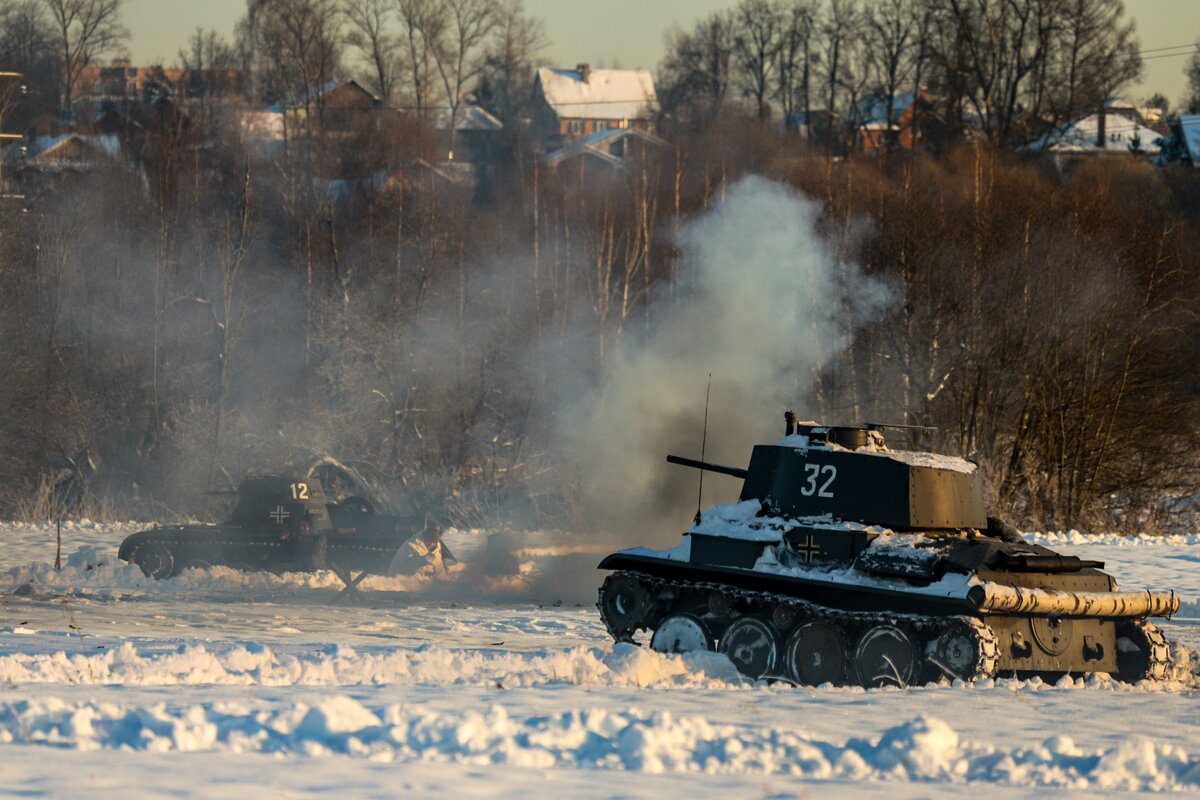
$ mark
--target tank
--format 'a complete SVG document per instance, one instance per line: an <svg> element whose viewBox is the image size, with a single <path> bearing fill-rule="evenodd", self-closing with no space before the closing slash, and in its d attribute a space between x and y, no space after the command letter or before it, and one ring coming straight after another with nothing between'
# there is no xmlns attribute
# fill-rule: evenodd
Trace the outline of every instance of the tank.
<svg viewBox="0 0 1200 800"><path fill-rule="evenodd" d="M236 491L236 504L229 521L218 524L190 524L161 526L129 535L119 547L119 559L137 564L147 576L162 580L179 574L188 567L227 566L245 571L262 570L276 572L333 569L346 576L351 571L388 572L392 565L417 567L446 556L436 532L423 517L392 515L381 502L359 493L335 500L327 496L321 477L310 475L302 478L282 476L253 477L243 480Z"/></svg>
<svg viewBox="0 0 1200 800"><path fill-rule="evenodd" d="M607 555L598 568L612 571L599 590L598 609L614 640L634 642L648 634L651 648L664 652L719 650L750 678L781 678L800 684L912 685L941 679L972 680L1002 675L1057 677L1104 672L1130 682L1166 679L1171 666L1168 642L1150 617L1170 617L1180 606L1174 591L1122 590L1102 564L1028 543L1011 527L985 513L982 476L973 462L945 455L888 449L880 425L834 426L798 422L789 411L783 440L754 447L747 468L721 466L668 455L669 462L733 476L744 481L738 502L705 508L675 547L661 551L640 547Z"/></svg>

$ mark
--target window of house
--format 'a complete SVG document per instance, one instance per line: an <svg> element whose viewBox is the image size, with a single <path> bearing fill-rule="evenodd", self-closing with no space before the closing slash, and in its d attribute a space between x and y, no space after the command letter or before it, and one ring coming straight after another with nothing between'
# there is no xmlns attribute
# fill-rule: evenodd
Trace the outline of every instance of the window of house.
<svg viewBox="0 0 1200 800"><path fill-rule="evenodd" d="M604 131L608 129L609 125L608 121L604 120L599 120L595 122L594 127L595 132L599 132Z"/></svg>
<svg viewBox="0 0 1200 800"><path fill-rule="evenodd" d="M569 120L568 127L569 134L577 136L583 133L583 121L575 119L573 120Z"/></svg>

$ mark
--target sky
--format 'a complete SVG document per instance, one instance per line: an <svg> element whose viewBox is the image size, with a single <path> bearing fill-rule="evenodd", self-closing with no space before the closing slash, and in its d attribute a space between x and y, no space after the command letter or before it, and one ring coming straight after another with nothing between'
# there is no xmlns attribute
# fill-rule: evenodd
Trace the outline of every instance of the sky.
<svg viewBox="0 0 1200 800"><path fill-rule="evenodd" d="M564 67L586 62L596 66L655 69L664 52L664 34L675 27L688 29L694 21L712 11L733 6L737 0L525 0L528 13L544 20L551 44L546 54L552 64ZM212 28L231 38L235 21L244 14L246 0L124 0L123 19L131 34L130 54L136 64L178 63L178 53L196 27ZM1126 8L1137 22L1142 49L1147 50L1190 44L1200 38L1200 0L1125 0ZM1147 59L1142 81L1126 92L1135 100L1160 90L1174 103L1183 95L1185 84L1183 73L1186 57L1176 56Z"/></svg>

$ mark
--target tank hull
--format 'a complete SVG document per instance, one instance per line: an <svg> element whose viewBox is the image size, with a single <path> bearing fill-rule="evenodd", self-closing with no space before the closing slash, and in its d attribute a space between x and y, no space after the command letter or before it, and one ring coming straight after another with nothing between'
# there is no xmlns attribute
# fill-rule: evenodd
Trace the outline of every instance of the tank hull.
<svg viewBox="0 0 1200 800"><path fill-rule="evenodd" d="M920 683L940 679L973 680L1001 675L1038 676L1053 680L1065 674L1108 673L1130 682L1166 678L1170 664L1168 648L1158 629L1145 620L1147 607L1118 602L1104 604L1100 613L1086 613L1093 604L1078 605L1085 613L1059 614L1059 605L1043 614L1027 605L1012 612L981 606L979 593L947 594L937 582L923 586L914 580L872 581L862 584L815 575L776 574L750 568L693 563L637 553L616 553L604 559L599 568L615 570L599 592L598 607L609 632L617 640L633 641L638 631L655 631L681 615L693 619L716 649L725 651L739 668L738 647L726 641L730 630L739 633L750 617L773 658L758 654L750 677L776 677L807 684L800 660L813 654L801 630L822 626L844 665L820 682L861 684L867 686ZM1178 599L1163 593L1090 592L1091 598L1150 598L1156 610L1171 613L1178 608ZM1029 573L1010 578L1033 584L1061 579L1060 575ZM907 664L901 678L870 666L876 661ZM872 642L891 636L898 644L881 656L872 650ZM1093 588L1108 575L1075 576ZM975 583L974 587L1016 588L991 582ZM1054 599L1064 601L1072 592L1057 591ZM754 675L765 659L770 669ZM824 654L825 661L836 660L832 653Z"/></svg>
<svg viewBox="0 0 1200 800"><path fill-rule="evenodd" d="M181 525L158 527L133 534L122 542L118 555L122 560L138 564L148 576L160 579L176 576L189 567L225 566L245 571L263 570L279 573L290 571L311 571L335 567L343 570L385 572L398 552L413 536L411 532L390 531L343 534L296 534L283 538L268 531L248 530L235 525Z"/></svg>

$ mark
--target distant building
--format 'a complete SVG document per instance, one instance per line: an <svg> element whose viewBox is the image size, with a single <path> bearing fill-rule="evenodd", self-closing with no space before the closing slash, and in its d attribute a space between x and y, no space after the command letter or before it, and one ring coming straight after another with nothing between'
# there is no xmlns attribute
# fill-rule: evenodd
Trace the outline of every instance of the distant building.
<svg viewBox="0 0 1200 800"><path fill-rule="evenodd" d="M440 148L446 156L446 160L464 163L475 163L486 162L492 158L498 145L498 138L503 131L503 122L478 105L462 104L451 120L452 110L448 108L441 109L433 118L433 127L438 135ZM449 135L453 126L454 136Z"/></svg>
<svg viewBox="0 0 1200 800"><path fill-rule="evenodd" d="M919 110L928 104L920 94L909 92L892 96L892 110L890 126L888 120L888 96L874 94L860 100L852 109L849 121L855 135L855 143L858 149L867 153L874 153L887 148L900 149L911 149L922 143L923 139L917 120Z"/></svg>
<svg viewBox="0 0 1200 800"><path fill-rule="evenodd" d="M1165 130L1148 126L1136 107L1119 98L1111 98L1097 111L1077 119L1029 143L1025 149L1034 152L1047 152L1057 155L1076 157L1138 153L1157 156L1161 148L1159 141L1166 134Z"/></svg>
<svg viewBox="0 0 1200 800"><path fill-rule="evenodd" d="M241 116L241 126L244 137L251 142L276 142L307 137L318 130L323 134L337 138L357 133L375 125L382 105L378 98L353 80L329 82L320 86L305 89L262 110L245 110Z"/></svg>
<svg viewBox="0 0 1200 800"><path fill-rule="evenodd" d="M550 148L556 148L586 136L612 129L632 129L653 132L653 119L657 109L657 100L652 75L648 70L593 69L587 64L580 64L574 69L542 68L537 71L534 88L535 122L543 139Z"/></svg>

